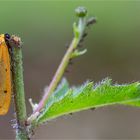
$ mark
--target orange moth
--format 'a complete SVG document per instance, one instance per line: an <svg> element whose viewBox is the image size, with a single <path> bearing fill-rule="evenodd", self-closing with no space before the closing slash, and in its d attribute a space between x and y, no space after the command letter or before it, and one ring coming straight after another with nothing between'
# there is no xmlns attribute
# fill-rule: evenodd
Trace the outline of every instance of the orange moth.
<svg viewBox="0 0 140 140"><path fill-rule="evenodd" d="M10 104L11 98L11 78L10 61L10 57L7 42L6 44L6 39L10 39L10 35L8 34L1 34L0 37L0 115L4 115L8 112Z"/></svg>

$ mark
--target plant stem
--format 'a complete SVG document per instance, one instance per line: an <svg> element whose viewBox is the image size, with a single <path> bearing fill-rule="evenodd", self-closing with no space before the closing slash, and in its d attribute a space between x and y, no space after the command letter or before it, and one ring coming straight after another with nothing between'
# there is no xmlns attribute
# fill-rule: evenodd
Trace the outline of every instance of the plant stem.
<svg viewBox="0 0 140 140"><path fill-rule="evenodd" d="M79 40L78 38L74 38L71 44L63 58L53 78L50 84L46 93L43 97L39 104L37 110L36 108L35 112L39 112L44 106L44 105L47 101L48 98L53 92L57 86L63 75L66 68L68 64L70 59L71 59L71 56L74 50L78 44Z"/></svg>
<svg viewBox="0 0 140 140"><path fill-rule="evenodd" d="M21 47L18 47L12 46L11 58L12 72L13 91L14 95L14 101L16 117L17 121L16 134L16 139L19 140L29 140L28 134L26 130L26 128L25 121L27 116L26 113L25 97L24 90L23 73L23 68L22 63L23 65L22 58L22 51Z"/></svg>
<svg viewBox="0 0 140 140"><path fill-rule="evenodd" d="M76 49L78 45L80 40L82 37L83 36L86 25L86 18L85 18L87 13L86 9L82 7L78 7L76 10L76 13L79 18L79 22L78 25L74 24L73 28L74 32L74 38L63 58L53 78L49 86L47 91L44 95L40 102L39 102L38 106L33 113L34 114L41 111L46 103L48 99L48 98L53 92L56 88L62 77L70 60L73 53Z"/></svg>

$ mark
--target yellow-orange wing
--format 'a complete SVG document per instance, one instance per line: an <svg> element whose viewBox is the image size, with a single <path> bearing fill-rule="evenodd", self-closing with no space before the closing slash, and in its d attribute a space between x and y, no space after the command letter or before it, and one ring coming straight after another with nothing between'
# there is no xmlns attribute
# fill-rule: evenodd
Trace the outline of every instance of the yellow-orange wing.
<svg viewBox="0 0 140 140"><path fill-rule="evenodd" d="M10 64L10 58L8 48L5 41L4 36L4 34L1 34L0 37L0 115L3 115L7 113L9 109L11 98L11 79Z"/></svg>

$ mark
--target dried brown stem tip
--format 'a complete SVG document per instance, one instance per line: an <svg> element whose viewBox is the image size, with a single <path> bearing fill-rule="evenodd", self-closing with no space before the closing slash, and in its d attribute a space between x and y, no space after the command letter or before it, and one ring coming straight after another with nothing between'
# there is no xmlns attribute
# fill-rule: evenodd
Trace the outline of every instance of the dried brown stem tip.
<svg viewBox="0 0 140 140"><path fill-rule="evenodd" d="M21 39L20 37L13 35L12 35L9 41L10 46L14 46L15 47L20 48L22 44Z"/></svg>
<svg viewBox="0 0 140 140"><path fill-rule="evenodd" d="M87 20L87 24L85 25L89 26L96 23L96 17L92 17Z"/></svg>

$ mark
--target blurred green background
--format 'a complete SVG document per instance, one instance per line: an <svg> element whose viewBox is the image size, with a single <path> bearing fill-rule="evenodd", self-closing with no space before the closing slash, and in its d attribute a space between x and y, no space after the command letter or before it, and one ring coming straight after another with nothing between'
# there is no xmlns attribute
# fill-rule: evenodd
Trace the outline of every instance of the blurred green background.
<svg viewBox="0 0 140 140"><path fill-rule="evenodd" d="M140 63L139 65L140 56L140 1L125 1L121 0L115 1L111 1L104 0L100 1L88 0L82 1L78 0L60 1L14 1L0 1L0 33L6 33L15 34L21 37L23 42L24 68L25 89L26 93L28 112L31 113L31 109L27 99L31 96L36 103L42 96L43 90L46 85L48 85L66 50L66 45L70 43L73 37L72 26L73 22L77 20L74 13L74 9L78 6L85 6L88 10L88 16L96 16L98 20L96 24L88 30L89 34L84 43L84 45L89 51L83 56L74 60L74 65L67 68L70 72L65 74L71 85L78 85L89 79L97 82L106 77L111 77L115 83L122 83L138 81L140 78ZM47 126L43 126L38 129L34 138L41 139L45 138L52 139L110 139L116 138L123 139L128 139L140 138L139 128L140 130L140 109L136 108L120 106L112 106L98 109L94 111L86 111L74 114L73 116L62 117L48 123ZM10 122L14 115L12 106L7 116L0 116L0 139L14 139L14 132L11 126Z"/></svg>

